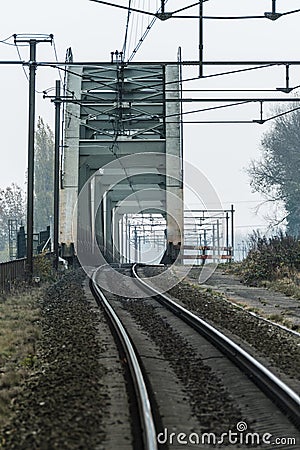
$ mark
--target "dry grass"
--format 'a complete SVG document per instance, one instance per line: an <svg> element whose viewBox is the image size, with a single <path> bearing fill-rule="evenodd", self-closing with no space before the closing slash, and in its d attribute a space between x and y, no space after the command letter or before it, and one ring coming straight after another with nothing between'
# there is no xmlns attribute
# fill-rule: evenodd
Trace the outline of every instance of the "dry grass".
<svg viewBox="0 0 300 450"><path fill-rule="evenodd" d="M263 286L275 291L280 292L286 295L294 298L298 300L300 300L300 273L296 273L293 277L280 279L272 282L264 281Z"/></svg>
<svg viewBox="0 0 300 450"><path fill-rule="evenodd" d="M27 377L36 361L36 343L40 335L39 321L40 317L40 313L37 301L40 295L40 289L35 288L34 290L28 291L21 294L14 294L0 300L0 431L11 416L11 406L14 399L20 390L22 381Z"/></svg>
<svg viewBox="0 0 300 450"><path fill-rule="evenodd" d="M267 318L267 319L273 322L283 325L288 328L295 331L300 332L300 328L290 320L291 319L286 318L284 314L272 314L265 317Z"/></svg>
<svg viewBox="0 0 300 450"><path fill-rule="evenodd" d="M295 269L287 274L289 275L281 276L279 274L277 278L273 280L261 280L256 283L257 286L265 287L265 288L282 293L287 296L300 300L300 271ZM243 280L244 269L243 262L235 263L229 265L225 265L221 267L223 271L232 274L240 276Z"/></svg>

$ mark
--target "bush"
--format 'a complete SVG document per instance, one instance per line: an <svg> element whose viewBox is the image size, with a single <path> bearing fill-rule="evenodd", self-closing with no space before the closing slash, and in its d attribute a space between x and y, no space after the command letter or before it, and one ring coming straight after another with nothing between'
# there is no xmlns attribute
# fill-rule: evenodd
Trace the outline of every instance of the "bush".
<svg viewBox="0 0 300 450"><path fill-rule="evenodd" d="M46 254L42 253L34 257L34 269L33 274L35 277L39 277L42 282L49 281L54 281L56 278L56 274L53 268L53 258L47 256Z"/></svg>
<svg viewBox="0 0 300 450"><path fill-rule="evenodd" d="M273 281L285 278L292 278L295 273L300 270L300 241L295 237L287 235L282 232L275 236L268 238L265 236L260 236L259 232L254 232L250 237L249 242L250 250L246 258L241 265L243 281L247 284L256 286L263 281Z"/></svg>

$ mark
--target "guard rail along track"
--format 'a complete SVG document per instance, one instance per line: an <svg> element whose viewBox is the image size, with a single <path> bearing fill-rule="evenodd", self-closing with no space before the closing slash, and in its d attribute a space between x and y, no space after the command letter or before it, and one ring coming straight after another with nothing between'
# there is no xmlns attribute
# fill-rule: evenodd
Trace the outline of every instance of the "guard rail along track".
<svg viewBox="0 0 300 450"><path fill-rule="evenodd" d="M285 413L296 426L300 429L300 397L291 389L270 371L234 342L211 325L200 318L177 303L168 296L162 293L139 277L137 273L137 267L146 265L133 264L132 269L133 275L139 283L148 292L150 296L155 297L159 302L170 310L207 339L224 354L256 383L260 389L266 393L280 409L282 409Z"/></svg>
<svg viewBox="0 0 300 450"><path fill-rule="evenodd" d="M123 325L107 299L98 286L96 280L97 272L104 266L100 266L93 274L91 281L91 288L97 300L98 304L102 305L117 335L128 363L130 374L134 389L139 412L139 418L142 429L143 450L157 450L157 441L156 432L150 401L142 371L135 351L130 339Z"/></svg>

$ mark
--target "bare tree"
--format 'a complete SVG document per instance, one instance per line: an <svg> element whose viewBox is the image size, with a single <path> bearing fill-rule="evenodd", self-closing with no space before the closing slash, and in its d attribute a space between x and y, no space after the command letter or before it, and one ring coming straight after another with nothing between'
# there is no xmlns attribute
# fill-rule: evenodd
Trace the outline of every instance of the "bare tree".
<svg viewBox="0 0 300 450"><path fill-rule="evenodd" d="M49 224L50 226L50 219L53 214L53 201L54 179L54 138L53 133L48 124L44 123L43 119L39 116L35 138L35 171L34 200L34 227L36 232L46 229Z"/></svg>
<svg viewBox="0 0 300 450"><path fill-rule="evenodd" d="M16 219L19 225L25 221L25 193L17 184L13 183L10 186L4 189L0 189L0 250L3 250L6 246L8 242L8 223L9 219Z"/></svg>
<svg viewBox="0 0 300 450"><path fill-rule="evenodd" d="M248 172L251 178L251 186L254 191L262 193L268 201L276 202L281 201L284 205L287 214L279 220L286 220L288 233L294 235L300 235L300 146L300 112L298 109L288 114L284 115L280 115L275 119L272 128L265 133L261 142L262 154L261 160L251 162Z"/></svg>

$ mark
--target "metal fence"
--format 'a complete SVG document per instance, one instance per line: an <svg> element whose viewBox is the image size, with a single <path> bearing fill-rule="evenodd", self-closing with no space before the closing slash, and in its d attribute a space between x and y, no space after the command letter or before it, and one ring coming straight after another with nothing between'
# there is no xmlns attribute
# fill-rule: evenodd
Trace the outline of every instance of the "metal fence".
<svg viewBox="0 0 300 450"><path fill-rule="evenodd" d="M233 256L232 247L216 246L204 246L188 245L184 245L181 249L182 253L178 256L183 263L190 264L189 260L194 260L193 264L200 264L204 265L206 262L220 263L225 261L230 262L233 260Z"/></svg>
<svg viewBox="0 0 300 450"><path fill-rule="evenodd" d="M22 258L24 259L19 259L7 262L1 263L0 266L0 291L5 292L10 290L12 285L15 281L25 279L25 270L26 258Z"/></svg>

